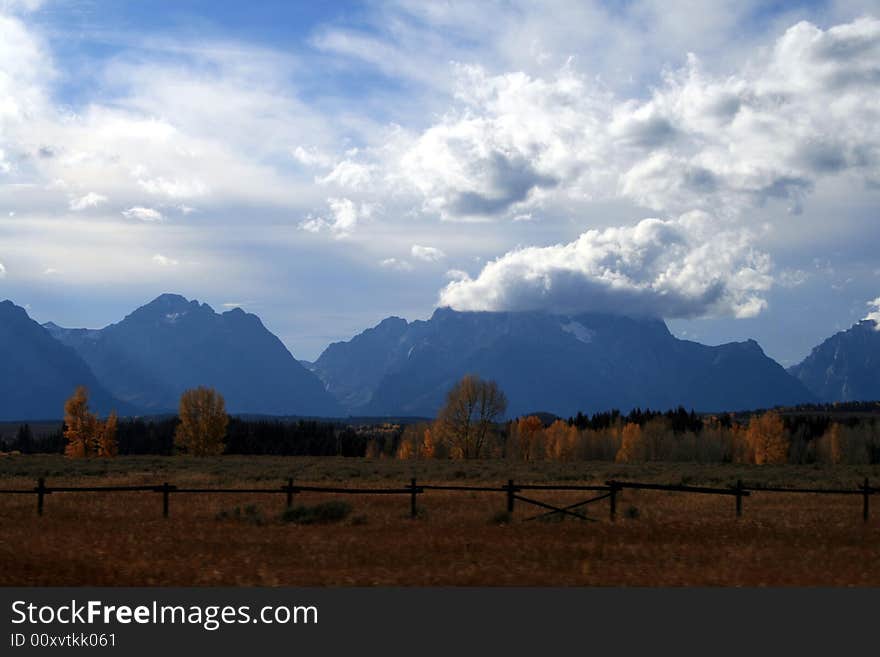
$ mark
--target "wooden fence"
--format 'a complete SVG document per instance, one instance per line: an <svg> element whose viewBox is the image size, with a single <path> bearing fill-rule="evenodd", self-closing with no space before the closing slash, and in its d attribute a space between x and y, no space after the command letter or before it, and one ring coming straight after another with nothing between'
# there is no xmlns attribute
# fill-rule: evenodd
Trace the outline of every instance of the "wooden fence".
<svg viewBox="0 0 880 657"><path fill-rule="evenodd" d="M527 521L560 514L586 521L597 520L575 510L605 499L609 501L608 512L610 521L616 521L618 496L625 490L646 490L728 496L735 497L735 517L743 516L743 498L755 493L786 493L844 495L861 495L863 499L862 517L865 523L869 521L871 495L880 492L880 488L872 487L867 478L853 489L824 489L746 486L739 480L735 486L727 488L617 481L613 480L601 485L559 485L517 484L510 478L505 486L419 485L414 477L409 484L398 488L332 487L300 485L289 479L278 488L205 488L179 487L166 482L160 485L120 486L48 486L41 476L33 489L0 489L0 494L21 495L36 495L37 514L43 516L46 495L59 493L146 492L162 495L163 517L169 517L171 495L192 494L284 494L288 508L293 506L295 494L309 492L345 495L404 495L410 497L410 516L415 519L418 514L417 497L427 491L453 491L503 494L506 498L508 513L513 513L517 501L544 509L544 513L523 519ZM559 506L521 495L523 491L549 492L558 491L598 493L592 497L566 506Z"/></svg>

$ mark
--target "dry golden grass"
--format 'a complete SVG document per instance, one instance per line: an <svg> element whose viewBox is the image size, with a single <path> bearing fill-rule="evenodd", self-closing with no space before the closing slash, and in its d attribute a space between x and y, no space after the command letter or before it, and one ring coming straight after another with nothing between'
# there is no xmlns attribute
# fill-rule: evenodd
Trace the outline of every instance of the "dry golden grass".
<svg viewBox="0 0 880 657"><path fill-rule="evenodd" d="M47 497L44 517L37 517L35 496L0 496L0 585L565 585L880 586L880 500L875 496L872 520L867 526L861 522L861 497L755 493L744 501L744 518L735 519L733 498L649 491L625 491L618 505L618 522L609 522L607 500L586 508L598 523L520 521L541 510L519 502L510 524L496 524L496 515L506 507L504 494L429 491L419 497L420 518L410 520L408 496L354 496L352 517L336 525L297 525L281 523L284 495L172 495L170 519L161 518L161 495L149 493L54 494ZM52 457L21 457L0 463L0 487L32 487L35 475L48 475L50 484L119 484L172 482L179 485L276 486L295 472L300 483L376 486L400 485L415 472L422 483L504 483L510 474L520 482L601 482L606 478L727 485L740 478L750 483L850 487L866 475L880 482L879 469L716 466L650 464L623 468L614 464L512 464L497 462L413 464L355 459L284 459L235 457L201 460L132 458L78 462ZM587 498L589 494L530 491L524 495L560 504ZM216 519L219 511L255 504L261 519ZM338 496L302 493L296 503L311 504Z"/></svg>

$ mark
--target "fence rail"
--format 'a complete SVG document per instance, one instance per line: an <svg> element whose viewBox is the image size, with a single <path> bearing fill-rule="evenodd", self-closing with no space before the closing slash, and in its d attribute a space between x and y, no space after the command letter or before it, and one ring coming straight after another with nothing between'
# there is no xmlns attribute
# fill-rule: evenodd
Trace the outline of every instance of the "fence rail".
<svg viewBox="0 0 880 657"><path fill-rule="evenodd" d="M406 495L410 497L410 513L413 518L418 516L417 496L433 491L500 493L506 496L508 513L513 513L516 500L548 511L523 519L527 521L555 515L570 516L585 521L597 520L575 510L605 499L609 500L609 520L615 521L618 497L624 490L644 490L727 496L734 496L736 517L741 517L743 512L743 499L754 493L861 495L863 499L863 521L868 523L870 512L870 496L880 492L880 488L872 486L867 478L852 489L795 488L766 486L747 486L741 481L728 488L609 480L603 485L517 484L510 478L505 486L484 486L418 484L414 477L409 484L397 488L332 487L295 484L292 478L279 487L228 488L206 487L180 487L166 482L160 485L100 486L47 486L45 479L41 477L33 489L0 489L0 495L37 495L37 514L43 516L46 495L58 493L143 492L162 494L164 518L169 516L171 495L188 494L285 494L287 507L292 507L295 494L309 492L343 495ZM521 491L550 492L597 492L602 494L575 503L562 506L520 495Z"/></svg>

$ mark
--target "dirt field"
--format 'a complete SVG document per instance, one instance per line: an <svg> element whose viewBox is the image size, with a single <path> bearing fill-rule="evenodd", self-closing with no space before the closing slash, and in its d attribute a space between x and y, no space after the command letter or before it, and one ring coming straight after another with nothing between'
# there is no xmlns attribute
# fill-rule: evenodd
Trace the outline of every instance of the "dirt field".
<svg viewBox="0 0 880 657"><path fill-rule="evenodd" d="M618 505L618 521L609 522L607 500L586 508L597 521L522 521L541 510L518 501L513 517L504 522L505 494L429 491L419 497L420 517L410 520L408 496L359 496L347 498L353 509L346 519L334 524L302 525L282 522L284 495L172 495L169 519L161 516L161 496L153 493L52 494L46 498L44 517L37 517L35 496L0 495L0 585L565 585L880 586L880 497L874 497L870 524L861 520L861 497L756 493L744 500L744 517L736 520L731 497L648 491L625 491ZM674 464L623 465L610 463L409 462L359 459L232 457L205 459L146 457L72 461L52 456L20 456L0 460L0 488L33 487L36 476L46 476L49 485L174 484L204 486L279 486L291 475L301 484L398 487L416 475L420 483L501 484L511 477L519 483L602 483L609 479L728 487L738 479L752 485L854 488L865 476L880 484L880 466L817 467ZM531 491L525 495L557 504L584 500L589 494ZM302 492L295 503L308 505L340 497Z"/></svg>

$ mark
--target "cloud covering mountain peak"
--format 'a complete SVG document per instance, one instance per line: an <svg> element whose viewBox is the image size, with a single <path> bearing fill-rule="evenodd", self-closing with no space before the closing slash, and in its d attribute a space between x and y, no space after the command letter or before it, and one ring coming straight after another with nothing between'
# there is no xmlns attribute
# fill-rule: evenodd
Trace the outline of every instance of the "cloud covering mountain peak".
<svg viewBox="0 0 880 657"><path fill-rule="evenodd" d="M633 226L586 231L574 242L545 247L531 247L514 250L487 264L476 278L466 277L451 281L440 293L439 303L460 310L548 310L559 313L597 312L675 318L713 315L754 316L766 305L761 293L770 288L769 259L751 246L749 235L734 230L718 231L713 217L701 212L692 212L674 220L646 219Z"/></svg>

